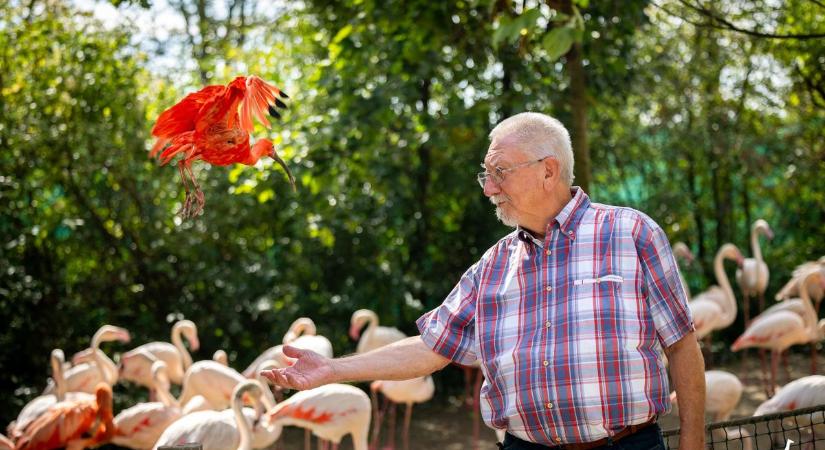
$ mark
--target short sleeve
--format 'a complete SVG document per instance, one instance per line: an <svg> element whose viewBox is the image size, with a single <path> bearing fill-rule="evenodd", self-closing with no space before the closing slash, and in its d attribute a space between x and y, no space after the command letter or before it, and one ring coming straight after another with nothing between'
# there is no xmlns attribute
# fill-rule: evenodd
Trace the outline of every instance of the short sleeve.
<svg viewBox="0 0 825 450"><path fill-rule="evenodd" d="M681 283L677 265L668 240L663 230L649 217L643 216L640 221L638 231L635 235L635 240L644 278L644 289L647 294L647 303L651 311L656 330L664 347L668 347L677 342L688 333L694 330L694 325L687 303L687 296Z"/></svg>
<svg viewBox="0 0 825 450"><path fill-rule="evenodd" d="M478 263L465 272L457 284L446 298L441 305L421 316L416 322L419 332L424 343L435 352L454 362L465 365L470 365L476 361L475 315L478 287L477 272Z"/></svg>

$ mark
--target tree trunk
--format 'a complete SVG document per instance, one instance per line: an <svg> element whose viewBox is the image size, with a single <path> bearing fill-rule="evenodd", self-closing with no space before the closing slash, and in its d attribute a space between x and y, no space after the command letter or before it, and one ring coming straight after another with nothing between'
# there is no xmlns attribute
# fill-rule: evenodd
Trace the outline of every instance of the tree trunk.
<svg viewBox="0 0 825 450"><path fill-rule="evenodd" d="M585 192L589 192L591 168L587 134L586 76L582 60L582 50L581 43L575 42L566 56L567 62L565 66L570 76L570 105L572 116L572 124L571 135L575 164L574 168L575 178L575 184L581 187Z"/></svg>

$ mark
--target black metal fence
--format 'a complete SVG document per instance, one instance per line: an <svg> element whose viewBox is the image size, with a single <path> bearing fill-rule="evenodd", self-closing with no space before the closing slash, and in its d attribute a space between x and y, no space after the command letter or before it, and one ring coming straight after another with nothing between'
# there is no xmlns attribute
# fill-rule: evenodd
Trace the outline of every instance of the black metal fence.
<svg viewBox="0 0 825 450"><path fill-rule="evenodd" d="M825 450L825 405L790 411L709 424L706 428L706 438L707 448L713 450ZM666 445L669 450L678 450L680 431L676 429L663 431Z"/></svg>

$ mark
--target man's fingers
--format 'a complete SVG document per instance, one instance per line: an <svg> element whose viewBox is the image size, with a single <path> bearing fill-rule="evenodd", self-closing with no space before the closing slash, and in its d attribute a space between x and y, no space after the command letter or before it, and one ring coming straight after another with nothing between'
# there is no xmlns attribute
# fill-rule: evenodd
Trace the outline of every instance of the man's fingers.
<svg viewBox="0 0 825 450"><path fill-rule="evenodd" d="M298 358L304 356L307 352L307 351L288 345L284 345L282 349L284 354L285 355L292 358Z"/></svg>
<svg viewBox="0 0 825 450"><path fill-rule="evenodd" d="M273 369L271 370L266 370L261 372L262 376L268 379L277 385L284 387L289 387L286 379L282 373L280 369Z"/></svg>

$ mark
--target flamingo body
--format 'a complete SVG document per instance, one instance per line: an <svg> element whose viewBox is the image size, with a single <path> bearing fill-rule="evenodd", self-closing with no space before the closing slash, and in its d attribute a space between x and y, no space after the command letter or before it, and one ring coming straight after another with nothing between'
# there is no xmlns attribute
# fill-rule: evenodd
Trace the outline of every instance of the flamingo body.
<svg viewBox="0 0 825 450"><path fill-rule="evenodd" d="M96 394L94 400L63 401L55 404L45 413L32 422L16 443L16 450L47 450L65 447L70 450L85 448L94 444L108 441L111 437L114 426L112 422L112 396L111 387L103 382L96 387ZM81 438L86 433L91 434L91 438Z"/></svg>
<svg viewBox="0 0 825 450"><path fill-rule="evenodd" d="M746 258L742 268L736 271L736 281L743 293L749 297L753 297L765 292L769 281L769 270L767 264L763 261L758 261L753 258Z"/></svg>
<svg viewBox="0 0 825 450"><path fill-rule="evenodd" d="M783 351L793 345L805 343L809 341L809 334L806 329L804 320L796 313L786 310L780 310L765 316L757 316L742 335L738 337L731 347L734 352L747 348L764 348L779 352Z"/></svg>
<svg viewBox="0 0 825 450"><path fill-rule="evenodd" d="M161 446L170 446L193 442L198 442L203 446L203 450L228 450L232 449L245 450L269 447L280 435L281 427L273 424L257 425L253 427L253 423L258 422L259 416L253 408L242 408L243 397L247 392L256 400L261 399L262 389L260 383L255 380L244 380L233 390L231 403L233 409L220 411L199 411L182 417L170 425L162 434L153 448L156 449Z"/></svg>
<svg viewBox="0 0 825 450"><path fill-rule="evenodd" d="M298 392L266 413L264 420L273 423L296 426L311 430L313 434L322 439L338 444L346 434L352 434L354 450L367 450L367 436L370 424L371 406L369 398L363 391L350 385L338 384L329 384L312 389Z"/></svg>
<svg viewBox="0 0 825 450"><path fill-rule="evenodd" d="M180 320L173 325L171 333L171 343L158 341L147 343L139 346L122 355L120 363L120 378L147 387L152 386L152 376L151 369L154 361L159 360L165 363L170 381L175 384L181 384L185 371L192 365L192 359L184 345L181 337L185 336L193 351L198 351L200 344L197 333L197 326L191 320Z"/></svg>
<svg viewBox="0 0 825 450"><path fill-rule="evenodd" d="M166 373L166 364L162 361L154 361L152 368L152 383L151 387L157 394L161 401L157 402L140 403L122 411L114 418L115 432L112 442L120 446L136 449L151 449L166 428L181 416L181 411L176 401L169 392L169 382Z"/></svg>
<svg viewBox="0 0 825 450"><path fill-rule="evenodd" d="M134 449L151 449L166 428L181 416L180 408L167 406L160 402L148 402L135 405L119 413L114 419L116 430L112 439L113 444Z"/></svg>
<svg viewBox="0 0 825 450"><path fill-rule="evenodd" d="M714 416L715 421L721 421L728 420L731 414L738 404L742 396L743 390L743 384L736 375L725 371L715 370L705 371L706 395L705 410Z"/></svg>
<svg viewBox="0 0 825 450"><path fill-rule="evenodd" d="M379 321L376 313L367 309L356 310L351 319L351 324L349 333L352 338L358 340L356 353L364 353L384 346L403 339L407 337L405 334L396 328L390 327L379 326ZM366 325L366 329L361 333L362 328Z"/></svg>
<svg viewBox="0 0 825 450"><path fill-rule="evenodd" d="M780 388L773 397L761 404L752 415L757 416L809 407L825 404L825 376L821 375L810 375L793 381Z"/></svg>
<svg viewBox="0 0 825 450"><path fill-rule="evenodd" d="M720 248L714 258L714 270L719 286L715 285L695 296L688 305L692 314L697 338L700 339L708 335L713 331L726 328L734 322L737 314L737 307L735 297L723 265L724 259L731 259L742 265L743 258L741 253L735 245L727 243Z"/></svg>

